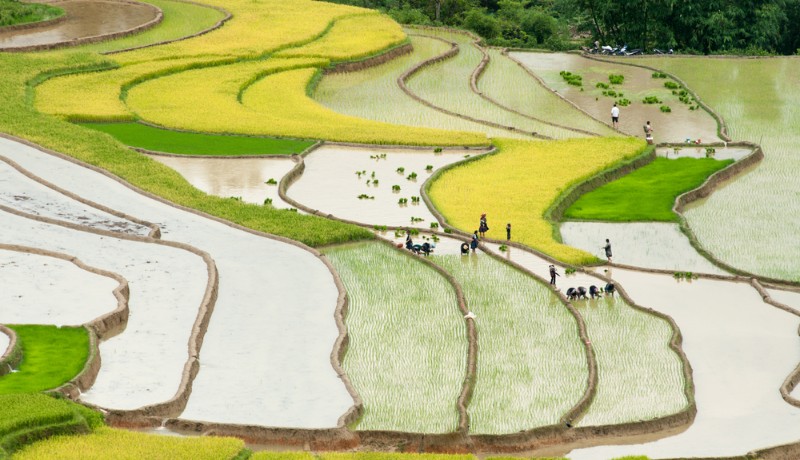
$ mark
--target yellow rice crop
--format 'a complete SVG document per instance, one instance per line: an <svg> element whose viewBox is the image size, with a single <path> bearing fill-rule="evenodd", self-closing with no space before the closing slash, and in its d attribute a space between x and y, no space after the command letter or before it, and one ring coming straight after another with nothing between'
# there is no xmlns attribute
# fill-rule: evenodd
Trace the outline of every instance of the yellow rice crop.
<svg viewBox="0 0 800 460"><path fill-rule="evenodd" d="M486 212L490 223L489 238L505 239L505 223L512 222L512 239L546 253L567 263L584 264L597 260L590 254L554 241L552 226L542 215L568 187L582 181L622 160L631 158L641 153L646 146L642 140L631 138L602 138L598 139L580 139L552 142L529 142L496 138L495 143L501 150L496 154L444 172L430 187L429 194L434 204L451 225L470 233L477 229L480 215Z"/></svg>
<svg viewBox="0 0 800 460"><path fill-rule="evenodd" d="M334 61L351 60L362 58L374 54L379 50L386 49L404 42L406 37L400 25L386 15L370 14L346 17L337 20L329 32L321 38L301 47L280 51L276 56L317 57L327 57Z"/></svg>
<svg viewBox="0 0 800 460"><path fill-rule="evenodd" d="M220 60L220 58L185 58L162 61L147 62L104 71L67 75L47 80L36 88L35 105L36 109L44 113L66 116L72 119L91 120L129 120L134 118L120 98L120 94L123 86L136 79L146 75L162 73L172 69L176 70L212 60Z"/></svg>
<svg viewBox="0 0 800 460"><path fill-rule="evenodd" d="M339 114L320 105L307 96L306 88L311 78L328 61L317 59L274 59L193 70L149 81L130 90L127 100L128 105L137 115L150 122L170 127L197 131L312 138L370 143L472 145L487 144L486 138L480 134L452 132L422 128L412 128L371 121ZM270 74L250 87L242 96L242 104L238 100L239 93L248 82L265 73Z"/></svg>
<svg viewBox="0 0 800 460"><path fill-rule="evenodd" d="M101 427L91 434L70 436L57 436L38 442L26 447L14 455L14 459L27 460L52 459L74 460L129 459L144 460L148 459L195 460L233 458L244 448L244 444L240 439L215 437L196 437L184 438L153 435Z"/></svg>
<svg viewBox="0 0 800 460"><path fill-rule="evenodd" d="M333 20L345 16L365 13L371 11L356 7L306 0L204 0L202 3L221 7L234 15L224 26L207 34L190 39L156 47L148 48L120 54L114 57L121 62L137 62L175 56L220 55L229 57L236 56L254 56L293 46L299 46L312 41L326 31Z"/></svg>

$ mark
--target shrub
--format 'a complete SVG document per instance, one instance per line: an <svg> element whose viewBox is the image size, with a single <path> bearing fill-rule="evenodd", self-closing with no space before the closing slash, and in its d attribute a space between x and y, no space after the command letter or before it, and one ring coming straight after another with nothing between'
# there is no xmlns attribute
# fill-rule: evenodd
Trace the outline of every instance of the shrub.
<svg viewBox="0 0 800 460"><path fill-rule="evenodd" d="M680 86L678 83L671 81L666 81L665 83L664 81L664 85L667 89L676 90L681 87Z"/></svg>
<svg viewBox="0 0 800 460"><path fill-rule="evenodd" d="M657 96L647 96L641 101L645 104L658 104L662 102L663 101L659 100Z"/></svg>
<svg viewBox="0 0 800 460"><path fill-rule="evenodd" d="M611 84L616 84L618 85L623 83L624 81L624 76L620 74L610 74L608 77Z"/></svg>
<svg viewBox="0 0 800 460"><path fill-rule="evenodd" d="M563 70L559 73L565 81L570 85L577 86L582 86L582 78L580 75L571 73L570 71Z"/></svg>
<svg viewBox="0 0 800 460"><path fill-rule="evenodd" d="M660 111L664 113L669 113L671 112L671 108L669 106L663 105L661 106L660 107Z"/></svg>

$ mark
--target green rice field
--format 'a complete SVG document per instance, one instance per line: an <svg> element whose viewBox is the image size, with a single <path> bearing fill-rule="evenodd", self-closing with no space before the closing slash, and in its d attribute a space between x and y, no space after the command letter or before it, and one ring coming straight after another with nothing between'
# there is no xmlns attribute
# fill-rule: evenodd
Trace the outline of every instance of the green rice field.
<svg viewBox="0 0 800 460"><path fill-rule="evenodd" d="M30 325L16 325L11 327L16 333L22 348L23 358L16 372L0 376L0 394L37 392L57 388L75 377L83 368L89 354L89 339L87 331L82 327L65 327Z"/></svg>
<svg viewBox="0 0 800 460"><path fill-rule="evenodd" d="M596 355L598 367L598 382L597 391L591 405L579 424L583 426L611 425L646 420L673 414L683 410L688 404L684 390L682 363L677 354L668 347L673 331L667 321L632 308L620 297L605 297L575 303L587 326L587 333L592 343Z"/></svg>
<svg viewBox="0 0 800 460"><path fill-rule="evenodd" d="M617 222L652 221L676 222L680 219L672 210L676 198L681 194L699 187L710 175L732 164L734 160L726 160L683 158L676 159L656 158L653 162L619 179L604 185L582 196L564 212L564 219L595 220Z"/></svg>
<svg viewBox="0 0 800 460"><path fill-rule="evenodd" d="M313 141L244 136L230 136L174 131L137 123L86 123L82 126L109 134L121 142L127 145L152 151L177 154L217 156L272 155L288 155L300 153L312 145Z"/></svg>
<svg viewBox="0 0 800 460"><path fill-rule="evenodd" d="M384 430L431 433L455 432L459 421L456 406L466 371L467 345L466 324L458 307L454 288L435 270L384 244L369 243L329 248L324 251L338 271L348 291L349 306L346 321L350 340L343 366L364 402L364 414L356 428L360 430Z"/></svg>
<svg viewBox="0 0 800 460"><path fill-rule="evenodd" d="M707 199L686 210L685 215L690 226L704 248L724 262L752 273L800 282L800 247L796 243L795 232L800 226L800 184L795 175L800 168L800 129L800 92L796 90L800 84L800 60L789 58L759 59L718 59L708 60L688 58L668 59L647 58L641 63L656 66L681 78L726 120L731 138L738 140L747 140L761 144L766 157L757 167L718 190Z"/></svg>
<svg viewBox="0 0 800 460"><path fill-rule="evenodd" d="M471 432L475 434L504 434L555 424L582 396L587 386L588 372L585 352L579 337L576 320L554 294L548 288L531 277L485 255L473 254L469 256L435 256L434 261L452 274L461 285L469 308L476 316L479 350L475 390L468 408Z"/></svg>

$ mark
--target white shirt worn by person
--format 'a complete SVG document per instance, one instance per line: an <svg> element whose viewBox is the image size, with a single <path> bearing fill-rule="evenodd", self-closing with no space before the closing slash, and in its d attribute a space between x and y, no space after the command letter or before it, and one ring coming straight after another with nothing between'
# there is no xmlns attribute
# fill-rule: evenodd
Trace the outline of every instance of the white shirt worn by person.
<svg viewBox="0 0 800 460"><path fill-rule="evenodd" d="M611 116L615 118L618 118L619 116L619 109L617 106L613 106L611 110Z"/></svg>

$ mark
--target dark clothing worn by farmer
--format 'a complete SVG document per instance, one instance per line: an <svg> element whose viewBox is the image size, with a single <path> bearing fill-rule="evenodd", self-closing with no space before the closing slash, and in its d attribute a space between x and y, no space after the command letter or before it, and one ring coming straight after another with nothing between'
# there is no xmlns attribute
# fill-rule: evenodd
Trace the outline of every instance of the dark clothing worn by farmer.
<svg viewBox="0 0 800 460"><path fill-rule="evenodd" d="M612 261L612 254L611 245L609 239L606 239L606 243L604 247L602 248L605 250L605 254L609 263L613 262Z"/></svg>
<svg viewBox="0 0 800 460"><path fill-rule="evenodd" d="M554 265L550 265L549 268L550 280L550 284L555 286L556 284L556 276L560 276L557 272L556 268Z"/></svg>

